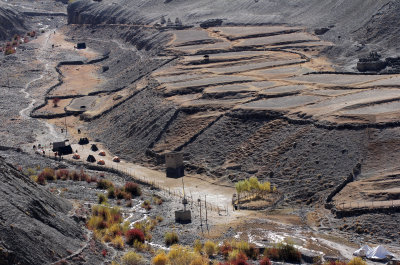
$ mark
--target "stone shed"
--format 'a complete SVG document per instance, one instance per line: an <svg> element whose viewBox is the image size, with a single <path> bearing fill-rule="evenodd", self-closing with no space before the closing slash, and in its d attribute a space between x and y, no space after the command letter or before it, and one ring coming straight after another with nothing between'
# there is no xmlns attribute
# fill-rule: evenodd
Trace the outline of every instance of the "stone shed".
<svg viewBox="0 0 400 265"><path fill-rule="evenodd" d="M178 152L171 152L166 154L165 153L166 171L166 176L172 178L179 178L184 176L183 154L184 153Z"/></svg>

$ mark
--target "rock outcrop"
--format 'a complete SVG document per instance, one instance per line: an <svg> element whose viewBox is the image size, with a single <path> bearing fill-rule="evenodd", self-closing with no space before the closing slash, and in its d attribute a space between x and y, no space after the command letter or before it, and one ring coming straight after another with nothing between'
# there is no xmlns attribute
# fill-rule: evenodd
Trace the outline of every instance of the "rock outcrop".
<svg viewBox="0 0 400 265"><path fill-rule="evenodd" d="M14 34L19 34L24 33L27 29L24 23L24 16L13 8L5 4L1 3L0 4L0 40L5 40L10 38Z"/></svg>
<svg viewBox="0 0 400 265"><path fill-rule="evenodd" d="M72 219L66 215L72 206L69 202L55 196L43 188L35 183L26 176L0 158L0 206L0 264L47 264L58 260L69 255L78 249L83 239L82 228Z"/></svg>

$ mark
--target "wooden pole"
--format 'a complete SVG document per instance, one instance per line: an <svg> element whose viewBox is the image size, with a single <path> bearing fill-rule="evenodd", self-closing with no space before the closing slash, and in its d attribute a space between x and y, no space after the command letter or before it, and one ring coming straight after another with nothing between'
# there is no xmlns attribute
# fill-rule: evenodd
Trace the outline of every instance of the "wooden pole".
<svg viewBox="0 0 400 265"><path fill-rule="evenodd" d="M200 209L200 214L201 228L203 234L202 218L201 209L201 200L199 197L198 201Z"/></svg>
<svg viewBox="0 0 400 265"><path fill-rule="evenodd" d="M206 212L206 224L208 228L208 219L207 221L208 217L207 205L206 200L206 196L205 194L205 198Z"/></svg>

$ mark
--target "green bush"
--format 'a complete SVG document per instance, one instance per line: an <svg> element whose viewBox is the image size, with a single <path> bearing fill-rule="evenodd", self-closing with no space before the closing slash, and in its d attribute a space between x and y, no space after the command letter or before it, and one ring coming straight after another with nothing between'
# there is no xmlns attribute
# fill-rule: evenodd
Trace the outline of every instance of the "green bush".
<svg viewBox="0 0 400 265"><path fill-rule="evenodd" d="M366 263L361 257L355 257L347 264L350 265L367 265L367 261Z"/></svg>
<svg viewBox="0 0 400 265"><path fill-rule="evenodd" d="M149 200L145 200L141 206L143 208L147 210L148 211L152 209L151 204L150 206L150 201Z"/></svg>
<svg viewBox="0 0 400 265"><path fill-rule="evenodd" d="M194 243L193 249L197 252L200 253L202 252L203 246L200 240L196 239Z"/></svg>
<svg viewBox="0 0 400 265"><path fill-rule="evenodd" d="M168 232L166 233L165 234L165 244L168 246L175 244L177 244L179 242L179 238L177 234L178 233L172 232Z"/></svg>
<svg viewBox="0 0 400 265"><path fill-rule="evenodd" d="M172 245L171 249L167 255L169 261L169 265L191 265L193 261L193 263L198 264L196 261L202 258L200 254L190 249L190 248L179 245Z"/></svg>
<svg viewBox="0 0 400 265"><path fill-rule="evenodd" d="M107 197L111 199L115 198L115 188L113 187L109 187L107 190Z"/></svg>
<svg viewBox="0 0 400 265"><path fill-rule="evenodd" d="M217 251L217 247L215 243L209 240L204 243L204 252L210 257L212 257Z"/></svg>
<svg viewBox="0 0 400 265"><path fill-rule="evenodd" d="M152 264L155 265L167 265L168 261L167 255L165 254L166 253L162 251L158 253L152 260Z"/></svg>
<svg viewBox="0 0 400 265"><path fill-rule="evenodd" d="M140 265L145 264L145 261L141 255L133 251L129 251L131 252L126 253L121 259L122 264L125 265Z"/></svg>
<svg viewBox="0 0 400 265"><path fill-rule="evenodd" d="M98 202L99 204L103 204L107 203L107 199L105 195L103 194L98 194Z"/></svg>
<svg viewBox="0 0 400 265"><path fill-rule="evenodd" d="M107 189L111 187L114 187L114 184L110 181L106 179L101 179L97 181L97 188L100 189L106 190Z"/></svg>
<svg viewBox="0 0 400 265"><path fill-rule="evenodd" d="M292 244L284 243L280 243L274 248L268 248L264 251L264 255L270 259L276 261L283 261L287 262L296 263L301 261L301 254Z"/></svg>

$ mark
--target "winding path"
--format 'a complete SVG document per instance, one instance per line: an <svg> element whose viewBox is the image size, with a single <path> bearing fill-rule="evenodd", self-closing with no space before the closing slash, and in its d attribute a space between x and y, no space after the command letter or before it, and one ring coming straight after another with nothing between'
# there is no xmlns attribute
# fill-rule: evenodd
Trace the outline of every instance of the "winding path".
<svg viewBox="0 0 400 265"><path fill-rule="evenodd" d="M20 116L24 119L33 119L30 117L30 113L34 106L37 101L35 98L32 98L30 93L28 92L32 84L41 80L44 78L45 74L49 74L50 70L50 64L49 60L48 60L45 55L48 51L50 46L49 41L51 36L50 32L45 33L45 34L38 38L39 46L39 50L36 58L40 61L45 62L45 68L44 72L38 77L32 80L26 84L24 88L19 91L24 94L26 99L31 98L30 104L19 112ZM62 138L56 131L53 125L46 122L42 120L40 120L48 129L48 133L53 140L61 140Z"/></svg>

